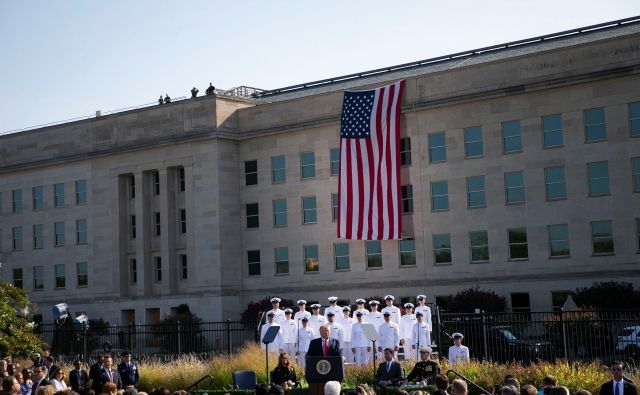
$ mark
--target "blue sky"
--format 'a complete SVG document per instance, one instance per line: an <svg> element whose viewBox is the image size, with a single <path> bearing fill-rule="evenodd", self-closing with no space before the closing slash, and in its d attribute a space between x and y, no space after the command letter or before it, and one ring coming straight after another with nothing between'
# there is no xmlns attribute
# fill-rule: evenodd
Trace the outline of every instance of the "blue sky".
<svg viewBox="0 0 640 395"><path fill-rule="evenodd" d="M203 94L210 81L218 88L229 88L240 85L269 89L378 68L632 16L640 15L640 0L579 1L573 0L449 1L350 1L344 0L300 1L215 1L115 0L39 1L1 0L0 5L0 132L32 126L152 102L165 92L173 97L186 96L194 84Z"/></svg>

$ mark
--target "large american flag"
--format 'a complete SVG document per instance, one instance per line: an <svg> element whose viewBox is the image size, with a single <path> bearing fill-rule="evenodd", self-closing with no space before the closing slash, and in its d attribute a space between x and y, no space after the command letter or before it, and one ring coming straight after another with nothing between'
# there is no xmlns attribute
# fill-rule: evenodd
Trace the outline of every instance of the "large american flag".
<svg viewBox="0 0 640 395"><path fill-rule="evenodd" d="M343 102L340 137L340 164L337 230L337 238L361 240L388 240L401 238L400 187L400 104L405 80L390 85L370 90L345 92Z"/></svg>

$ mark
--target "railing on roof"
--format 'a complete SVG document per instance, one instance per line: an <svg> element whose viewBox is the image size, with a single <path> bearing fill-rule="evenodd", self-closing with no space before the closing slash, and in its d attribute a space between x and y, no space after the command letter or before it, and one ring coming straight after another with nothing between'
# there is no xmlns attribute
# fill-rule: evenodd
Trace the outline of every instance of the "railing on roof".
<svg viewBox="0 0 640 395"><path fill-rule="evenodd" d="M624 25L640 23L640 16L635 16L629 18L593 25L535 37L456 53L408 63L351 74L341 76L337 77L304 83L271 90L267 90L254 94L254 98L261 98L328 85L336 83L398 71L411 69L428 65L443 63L452 60L471 57L489 52L495 52L557 40L581 34L596 32L614 28Z"/></svg>
<svg viewBox="0 0 640 395"><path fill-rule="evenodd" d="M263 92L265 92L265 90L257 88L246 86L238 86L224 91L220 90L216 90L216 94L220 96L229 96L236 97L249 98L259 96Z"/></svg>

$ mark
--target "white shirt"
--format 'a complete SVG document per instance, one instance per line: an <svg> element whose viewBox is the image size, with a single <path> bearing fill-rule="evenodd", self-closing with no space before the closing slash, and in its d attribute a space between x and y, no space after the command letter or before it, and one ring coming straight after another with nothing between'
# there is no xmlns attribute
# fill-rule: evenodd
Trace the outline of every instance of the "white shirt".
<svg viewBox="0 0 640 395"><path fill-rule="evenodd" d="M330 338L335 339L339 341L342 348L342 344L344 337L344 330L342 326L338 323L334 321L333 323L329 323L330 329Z"/></svg>
<svg viewBox="0 0 640 395"><path fill-rule="evenodd" d="M420 311L423 315L423 322L427 324L429 328L429 331L432 331L432 326L431 311L429 307L425 305L426 306L416 306L414 310L414 314L416 314Z"/></svg>
<svg viewBox="0 0 640 395"><path fill-rule="evenodd" d="M301 327L298 332L299 334L298 352L307 352L309 347L310 341L316 337L313 329L307 326L308 327Z"/></svg>
<svg viewBox="0 0 640 395"><path fill-rule="evenodd" d="M59 381L55 379L53 379L49 381L51 382L51 383L54 387L56 391L61 391L66 389L67 387L66 382L65 384L64 380Z"/></svg>
<svg viewBox="0 0 640 395"><path fill-rule="evenodd" d="M325 308L324 312L324 316L327 317L328 313L332 312L336 318L340 316L342 313L342 308L336 305L337 306L329 306Z"/></svg>
<svg viewBox="0 0 640 395"><path fill-rule="evenodd" d="M297 343L297 333L298 329L297 322L291 319L286 320L281 324L282 328L283 338L283 343Z"/></svg>
<svg viewBox="0 0 640 395"><path fill-rule="evenodd" d="M351 336L352 326L355 321L353 318L341 316L335 320L342 326L343 330L343 338L344 342L351 342Z"/></svg>
<svg viewBox="0 0 640 395"><path fill-rule="evenodd" d="M284 310L280 309L272 309L267 312L267 315L272 312L274 315L274 323L282 324L282 321L283 323L285 319L285 315Z"/></svg>
<svg viewBox="0 0 640 395"><path fill-rule="evenodd" d="M364 308L360 309L357 309L352 312L352 318L356 319L356 313L358 312L362 312L363 322L366 322L366 318L369 314L370 312Z"/></svg>
<svg viewBox="0 0 640 395"><path fill-rule="evenodd" d="M612 380L613 382L613 388L612 392L614 395L624 395L624 378L619 381L619 382ZM617 383L619 383L619 394L615 394L615 390Z"/></svg>
<svg viewBox="0 0 640 395"><path fill-rule="evenodd" d="M400 337L399 336L399 330L398 325L390 321L384 323L379 327L378 332L378 346L384 350L386 348L394 348L399 346Z"/></svg>
<svg viewBox="0 0 640 395"><path fill-rule="evenodd" d="M400 324L399 329L400 327L400 337L403 339L411 339L413 332L413 328L417 321L414 314L406 314L401 317Z"/></svg>
<svg viewBox="0 0 640 395"><path fill-rule="evenodd" d="M319 330L320 326L326 323L325 317L321 315L311 315L309 319L309 327L313 328L314 329L315 337L316 338L320 337Z"/></svg>
<svg viewBox="0 0 640 395"><path fill-rule="evenodd" d="M430 346L429 342L430 336L428 336L429 332L429 329L427 324L423 322L419 323L415 323L412 333L412 337L411 337L413 345L418 344L422 347L423 346Z"/></svg>
<svg viewBox="0 0 640 395"><path fill-rule="evenodd" d="M368 340L366 336L362 330L361 323L356 322L352 325L351 344L352 348L365 347L371 347L372 343Z"/></svg>
<svg viewBox="0 0 640 395"><path fill-rule="evenodd" d="M449 348L449 364L453 365L458 362L467 362L470 360L468 347L463 345L459 346L454 345Z"/></svg>
<svg viewBox="0 0 640 395"><path fill-rule="evenodd" d="M379 328L384 322L383 314L381 312L377 311L375 312L370 312L365 318L367 322L373 324L377 332Z"/></svg>
<svg viewBox="0 0 640 395"><path fill-rule="evenodd" d="M390 313L390 321L396 323L398 326L400 323L400 319L401 313L399 308L395 306L387 306L382 309L381 311L384 315L385 311Z"/></svg>
<svg viewBox="0 0 640 395"><path fill-rule="evenodd" d="M305 310L306 311L299 311L294 314L294 319L297 323L305 317L309 318L311 317L311 313L310 312ZM302 328L302 324L300 322L298 326L300 328Z"/></svg>
<svg viewBox="0 0 640 395"><path fill-rule="evenodd" d="M268 329L272 326L276 326L280 328L276 337L273 342L269 344L269 350L273 352L277 352L279 350L283 348L283 340L282 329L280 325L275 323L271 324L267 322L267 323L262 326L260 338L261 342L261 348L265 350L266 346L262 341Z"/></svg>

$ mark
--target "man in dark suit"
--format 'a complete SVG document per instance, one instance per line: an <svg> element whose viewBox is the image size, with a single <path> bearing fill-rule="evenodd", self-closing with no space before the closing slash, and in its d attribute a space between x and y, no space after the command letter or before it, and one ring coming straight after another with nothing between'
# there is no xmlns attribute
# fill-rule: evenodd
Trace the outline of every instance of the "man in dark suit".
<svg viewBox="0 0 640 395"><path fill-rule="evenodd" d="M92 381L92 388L96 394L100 394L102 389L99 378L101 372L104 368L104 358L102 355L98 355L94 364L90 366L89 373L89 377Z"/></svg>
<svg viewBox="0 0 640 395"><path fill-rule="evenodd" d="M611 371L613 380L607 382L602 385L600 391L600 395L638 395L637 389L634 384L627 379L624 378L624 362L614 361L611 366Z"/></svg>
<svg viewBox="0 0 640 395"><path fill-rule="evenodd" d="M99 385L100 392L96 391L96 395L97 394L101 393L103 387L107 382L111 382L116 384L117 389L124 389L122 381L118 371L113 368L113 364L112 357L108 355L103 358L104 362L104 366L102 370L98 373L97 379L94 379L93 386L95 392Z"/></svg>
<svg viewBox="0 0 640 395"><path fill-rule="evenodd" d="M48 374L48 370L46 366L42 365L43 366L36 366L33 371L34 372L34 376L32 388L32 394L35 394L38 387L42 386L51 385L47 378Z"/></svg>
<svg viewBox="0 0 640 395"><path fill-rule="evenodd" d="M402 368L399 363L394 360L394 349L390 348L385 348L384 353L385 362L380 363L375 376L375 381L382 387L393 386L397 385L404 380Z"/></svg>
<svg viewBox="0 0 640 395"><path fill-rule="evenodd" d="M323 324L319 329L321 337L310 341L309 348L306 356L342 356L342 351L340 343L338 340L330 338L330 328L328 324Z"/></svg>
<svg viewBox="0 0 640 395"><path fill-rule="evenodd" d="M81 368L81 362L78 360L74 360L74 370L69 371L69 379L70 385L73 390L79 394L84 395L88 394L89 384L89 377L86 371Z"/></svg>
<svg viewBox="0 0 640 395"><path fill-rule="evenodd" d="M131 354L128 350L121 353L121 362L118 366L117 369L122 381L124 388L133 387L137 387L139 383L139 372L138 368L136 364L132 362Z"/></svg>

